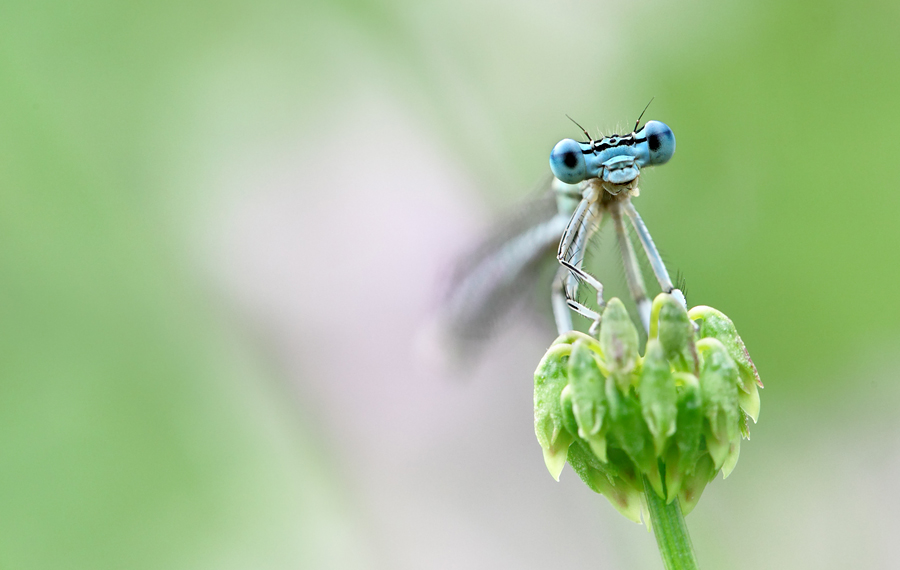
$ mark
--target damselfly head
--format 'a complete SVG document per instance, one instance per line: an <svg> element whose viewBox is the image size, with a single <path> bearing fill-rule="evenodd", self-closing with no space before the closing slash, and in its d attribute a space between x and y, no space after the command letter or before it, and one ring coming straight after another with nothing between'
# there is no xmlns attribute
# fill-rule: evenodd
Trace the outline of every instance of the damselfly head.
<svg viewBox="0 0 900 570"><path fill-rule="evenodd" d="M556 144L551 152L549 160L551 170L554 176L561 181L568 184L576 184L583 181L587 178L587 172L582 145L576 141L571 139L565 139Z"/></svg>
<svg viewBox="0 0 900 570"><path fill-rule="evenodd" d="M671 158L675 151L675 138L671 129L662 122L651 120L646 123L642 130L642 132L647 141L649 149L649 165L658 165L666 163Z"/></svg>

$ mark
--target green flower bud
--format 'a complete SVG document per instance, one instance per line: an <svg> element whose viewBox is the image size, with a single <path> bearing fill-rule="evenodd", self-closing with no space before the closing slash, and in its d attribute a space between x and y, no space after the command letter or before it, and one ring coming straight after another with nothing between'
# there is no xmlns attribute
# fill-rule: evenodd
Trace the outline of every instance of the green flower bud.
<svg viewBox="0 0 900 570"><path fill-rule="evenodd" d="M578 427L575 433L589 444L595 455L602 461L606 462L606 433L608 426L605 422L605 416L607 412L605 391L606 379L599 368L596 353L588 347L594 342L581 339L573 343L569 363L569 388L571 388L571 402L573 414Z"/></svg>
<svg viewBox="0 0 900 570"><path fill-rule="evenodd" d="M705 338L696 343L703 360L699 379L703 401L703 411L707 422L705 433L708 448L717 469L721 468L731 450L731 443L736 439L740 443L740 433L738 421L741 416L738 401L738 374L737 367L725 348L720 342L712 338Z"/></svg>
<svg viewBox="0 0 900 570"><path fill-rule="evenodd" d="M671 502L681 492L685 477L693 471L698 460L706 451L702 437L703 419L702 397L699 380L691 374L682 373L675 376L680 391L677 404L677 428L673 438L674 444L670 445L666 457L666 476L667 502Z"/></svg>
<svg viewBox="0 0 900 570"><path fill-rule="evenodd" d="M700 325L699 338L714 338L723 344L738 368L741 381L740 388L742 392L739 396L741 407L755 423L758 419L760 404L758 389L763 387L756 368L748 352L733 323L727 316L713 308L705 306L696 306L689 311L689 317Z"/></svg>
<svg viewBox="0 0 900 570"><path fill-rule="evenodd" d="M647 509L644 482L669 504L677 498L685 515L693 509L704 489L720 470L726 478L738 462L741 439L749 437L747 417L758 417L757 372L730 320L716 310L700 306L689 313L670 295L660 294L652 304L650 337L643 358L638 351L638 335L621 301L612 298L602 316L598 340L578 332L565 333L554 342L535 372L535 431L551 475L557 480L566 461L592 490L602 494L626 517L638 522Z"/></svg>
<svg viewBox="0 0 900 570"><path fill-rule="evenodd" d="M552 347L541 361L535 373L534 403L535 407L535 432L544 454L545 463L551 474L557 481L566 461L567 451L574 437L564 426L561 399L561 393L568 383L566 360L571 350L571 345L561 344Z"/></svg>
<svg viewBox="0 0 900 570"><path fill-rule="evenodd" d="M648 341L643 362L639 387L642 411L643 417L653 437L654 449L657 456L661 455L670 436L674 434L676 429L677 405L678 398L675 381L672 376L669 363L665 358L665 353L659 341L654 338Z"/></svg>
<svg viewBox="0 0 900 570"><path fill-rule="evenodd" d="M675 298L667 294L659 294L652 304L650 338L657 338L665 353L665 357L676 371L684 372L697 373L699 363L694 341L695 330L686 310Z"/></svg>
<svg viewBox="0 0 900 570"><path fill-rule="evenodd" d="M632 374L639 361L638 334L622 302L616 298L612 298L609 302L602 315L599 343L610 373L621 391L626 391L632 380Z"/></svg>
<svg viewBox="0 0 900 570"><path fill-rule="evenodd" d="M694 469L686 476L681 490L678 495L683 515L689 514L694 508L699 500L702 493L708 483L712 481L718 471L714 466L709 454L704 454L698 461Z"/></svg>
<svg viewBox="0 0 900 570"><path fill-rule="evenodd" d="M656 455L653 445L653 438L643 416L640 401L632 394L625 395L617 394L619 400L615 406L611 406L610 423L609 433L618 448L622 450L648 479L656 492L663 497L662 481L659 470Z"/></svg>

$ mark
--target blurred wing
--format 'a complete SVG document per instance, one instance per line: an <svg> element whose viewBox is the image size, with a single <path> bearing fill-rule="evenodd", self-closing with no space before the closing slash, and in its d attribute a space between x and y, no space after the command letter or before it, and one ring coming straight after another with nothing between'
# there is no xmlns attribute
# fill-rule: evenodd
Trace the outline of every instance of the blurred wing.
<svg viewBox="0 0 900 570"><path fill-rule="evenodd" d="M555 257L560 238L569 220L569 215L558 213L555 196L549 192L547 196L531 202L514 215L498 225L500 229L460 262L450 280L450 285L441 309L441 324L444 349L450 348L462 360L474 360L477 356L478 346L491 336L518 301L538 289L546 289L546 303L549 308L549 279L541 280L542 275L554 275L555 271L542 271Z"/></svg>

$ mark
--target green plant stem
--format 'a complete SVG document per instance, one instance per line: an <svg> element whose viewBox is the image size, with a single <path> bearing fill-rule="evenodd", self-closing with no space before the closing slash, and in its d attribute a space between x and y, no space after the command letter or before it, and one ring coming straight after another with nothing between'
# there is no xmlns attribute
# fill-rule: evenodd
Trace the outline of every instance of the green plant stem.
<svg viewBox="0 0 900 570"><path fill-rule="evenodd" d="M686 525L677 499L668 504L654 490L644 476L644 491L650 512L651 523L666 570L699 570Z"/></svg>

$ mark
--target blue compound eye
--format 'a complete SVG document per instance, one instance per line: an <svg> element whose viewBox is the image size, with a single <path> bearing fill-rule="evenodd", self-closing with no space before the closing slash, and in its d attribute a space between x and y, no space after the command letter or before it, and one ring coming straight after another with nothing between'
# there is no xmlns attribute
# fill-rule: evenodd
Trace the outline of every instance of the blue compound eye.
<svg viewBox="0 0 900 570"><path fill-rule="evenodd" d="M675 138L673 132L668 126L661 122L651 120L645 124L644 131L649 148L650 164L657 165L663 164L671 158L675 150Z"/></svg>
<svg viewBox="0 0 900 570"><path fill-rule="evenodd" d="M571 184L576 184L583 181L587 178L586 169L582 146L576 141L571 139L565 139L556 144L550 155L549 161L551 170L554 176L564 183Z"/></svg>

